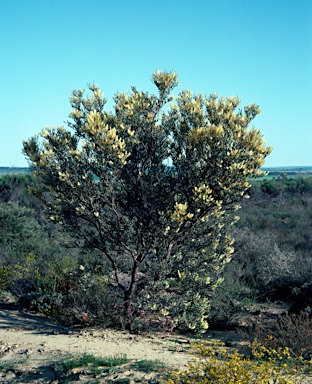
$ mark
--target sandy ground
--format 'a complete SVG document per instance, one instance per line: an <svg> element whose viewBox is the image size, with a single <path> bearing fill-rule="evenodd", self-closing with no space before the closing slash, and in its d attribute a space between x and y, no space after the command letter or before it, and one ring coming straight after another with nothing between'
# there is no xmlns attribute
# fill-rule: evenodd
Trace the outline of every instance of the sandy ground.
<svg viewBox="0 0 312 384"><path fill-rule="evenodd" d="M3 369L0 373L0 382L16 382L59 383L54 378L51 366L51 362L58 360L70 354L74 355L86 352L98 356L113 356L126 354L129 359L140 360L159 360L170 366L179 368L185 366L192 358L187 351L190 345L191 338L175 336L166 338L161 335L147 336L133 335L126 332L91 328L80 329L65 327L43 316L29 312L25 312L13 305L1 305L0 310L0 364L14 363L14 369Z"/></svg>
<svg viewBox="0 0 312 384"><path fill-rule="evenodd" d="M49 383L53 384L70 383L98 383L132 384L137 383L158 384L163 382L164 372L141 372L134 363L144 360L164 362L166 373L172 368L184 369L193 356L189 354L192 341L196 341L190 336L172 335L166 338L163 334L141 335L135 335L125 332L108 329L88 328L81 329L62 326L54 321L38 314L24 311L12 304L0 304L0 383L33 383L38 384ZM78 356L85 353L101 357L110 357L124 355L131 360L115 370L111 370L107 373L95 373L86 367L75 368L70 374L64 373L56 363L69 356ZM208 339L216 339L226 341L233 347L240 349L246 342L233 332L208 331L203 338ZM311 383L310 377L308 381L297 381Z"/></svg>
<svg viewBox="0 0 312 384"><path fill-rule="evenodd" d="M59 354L69 353L86 352L102 356L110 356L120 354L127 354L128 358L139 359L156 359L164 361L172 365L177 366L184 365L189 359L188 354L174 353L168 349L176 347L177 342L174 342L174 338L167 339L154 336L147 337L143 337L139 335L132 335L126 332L110 330L102 330L91 328L79 329L63 327L45 317L15 309L15 310L0 309L0 342L15 345L20 349L26 349L40 360L42 359L43 352L47 353L56 352ZM180 339L182 343L187 343L188 339Z"/></svg>

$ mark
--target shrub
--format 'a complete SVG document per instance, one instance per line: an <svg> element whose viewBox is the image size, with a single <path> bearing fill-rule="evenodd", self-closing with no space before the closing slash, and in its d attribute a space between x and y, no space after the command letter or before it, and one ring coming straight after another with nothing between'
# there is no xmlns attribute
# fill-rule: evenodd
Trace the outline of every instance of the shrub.
<svg viewBox="0 0 312 384"><path fill-rule="evenodd" d="M63 302L62 315L64 319L72 324L88 326L89 325L97 325L106 326L114 324L116 326L120 325L120 321L112 309L114 306L116 298L113 293L113 287L109 286L106 279L85 268L81 264L76 270L72 271L67 275L68 281L68 289L63 294Z"/></svg>
<svg viewBox="0 0 312 384"><path fill-rule="evenodd" d="M301 356L305 359L308 359L312 357L312 320L307 312L302 312L298 315L294 314L289 315L287 314L274 317L269 323L263 322L254 326L254 328L251 332L251 336L253 340L256 340L265 347L277 349L280 348L287 348L293 357L298 358Z"/></svg>
<svg viewBox="0 0 312 384"><path fill-rule="evenodd" d="M210 307L208 296L221 281L218 275L230 259L233 249L229 229L237 219L235 213L249 186L249 179L263 175L260 169L272 148L265 146L261 132L255 128L247 129L260 110L255 104L238 109L240 101L237 97L219 98L215 93L208 97L185 90L175 97L170 94L178 84L177 73L156 71L151 78L158 90L157 95L139 91L133 86L131 94L119 93L114 97L114 113L105 111L106 98L95 84L88 85L92 95L86 98L82 89L75 90L70 97L71 108L69 127L48 128L23 143L24 152L40 183L40 187L33 190L45 205L47 218L72 230L88 247L98 250L111 267L118 297L123 307L124 326L131 330L133 315L153 305L159 312L170 307L170 314L182 329L204 332L208 328L207 317Z"/></svg>
<svg viewBox="0 0 312 384"><path fill-rule="evenodd" d="M218 286L211 299L211 308L208 319L209 321L210 327L219 328L237 326L237 321L240 315L247 310L249 310L248 303L256 301L258 292L259 291L255 288L255 284L251 284L249 279L247 279L247 274L245 266L235 258L227 265L224 272L222 283Z"/></svg>
<svg viewBox="0 0 312 384"><path fill-rule="evenodd" d="M274 180L267 180L262 183L261 188L262 192L270 196L271 197L277 197L279 194L279 187L278 183Z"/></svg>
<svg viewBox="0 0 312 384"><path fill-rule="evenodd" d="M28 192L28 188L36 186L38 183L38 179L33 175L29 173L29 174L4 175L0 177L0 202L7 203L14 203L25 207L35 209L38 213L40 210L40 203L38 199L34 196Z"/></svg>

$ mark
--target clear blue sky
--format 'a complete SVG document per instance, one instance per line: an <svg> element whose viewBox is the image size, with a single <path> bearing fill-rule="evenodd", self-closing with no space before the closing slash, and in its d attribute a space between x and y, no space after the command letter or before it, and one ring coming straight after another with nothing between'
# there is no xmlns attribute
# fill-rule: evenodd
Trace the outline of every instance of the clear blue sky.
<svg viewBox="0 0 312 384"><path fill-rule="evenodd" d="M262 131L268 145L273 146L274 150L267 160L266 166L312 165L312 0L156 0L0 0L0 137L1 143L0 166L27 166L27 161L21 153L22 141L37 133L46 126L64 124L70 111L69 98L70 92L76 88L86 88L87 83L94 82L101 87L109 101L108 110L112 105L112 98L116 91L130 91L130 86L135 85L141 90L156 91L149 79L155 69L175 70L179 73L180 85L175 93L184 88L208 95L213 92L218 92L220 96L239 96L244 104L259 103L262 112L254 121L254 125Z"/></svg>

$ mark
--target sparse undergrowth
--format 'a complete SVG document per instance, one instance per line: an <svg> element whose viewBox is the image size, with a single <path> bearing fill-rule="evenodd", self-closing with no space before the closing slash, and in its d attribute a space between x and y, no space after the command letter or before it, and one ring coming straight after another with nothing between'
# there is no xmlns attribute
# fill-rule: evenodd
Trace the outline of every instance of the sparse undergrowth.
<svg viewBox="0 0 312 384"><path fill-rule="evenodd" d="M18 383L22 381L49 382L44 377L49 372L50 376L52 371L53 381L60 383L69 383L82 380L83 382L94 383L105 382L109 383L122 384L137 382L138 383L150 383L157 384L163 382L168 373L168 369L165 363L159 360L147 360L147 359L135 361L130 359L124 354L107 357L101 357L86 353L75 355L70 355L55 362L48 362L46 366L42 366L37 369L29 367L26 359L15 361L0 361L0 374L2 382Z"/></svg>
<svg viewBox="0 0 312 384"><path fill-rule="evenodd" d="M164 372L166 369L166 364L159 360L149 360L145 359L136 361L129 360L125 354L117 355L110 357L98 357L88 353L76 356L69 356L60 362L56 363L55 366L56 370L70 375L76 368L86 368L90 372L98 375L105 374L110 375L126 369L145 373L160 372Z"/></svg>
<svg viewBox="0 0 312 384"><path fill-rule="evenodd" d="M130 367L130 368L135 370L138 371L147 373L156 372L160 372L160 373L165 371L167 367L165 363L163 361L157 360L149 360L143 359L145 360L140 360L133 363Z"/></svg>
<svg viewBox="0 0 312 384"><path fill-rule="evenodd" d="M94 355L89 353L85 353L77 356L69 356L59 363L55 365L56 369L67 373L71 372L74 368L86 367L92 372L102 372L100 371L108 372L114 368L125 364L129 361L126 355L118 355L111 357L106 357L106 358L94 356Z"/></svg>

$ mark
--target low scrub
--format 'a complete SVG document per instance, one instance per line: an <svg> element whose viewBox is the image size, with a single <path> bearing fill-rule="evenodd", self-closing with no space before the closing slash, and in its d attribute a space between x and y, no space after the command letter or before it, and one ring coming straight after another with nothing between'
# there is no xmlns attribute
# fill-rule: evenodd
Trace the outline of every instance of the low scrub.
<svg viewBox="0 0 312 384"><path fill-rule="evenodd" d="M236 350L232 352L225 348L223 343L219 341L214 341L210 344L206 342L195 344L193 352L196 356L193 363L190 363L185 370L178 371L173 373L167 384L206 384L210 383L217 384L257 384L275 383L284 384L293 384L304 383L305 378L310 374L312 360L304 360L303 358L293 359L290 352L287 348L276 350L272 348L267 348L256 343L252 344L252 355L250 356L240 353Z"/></svg>
<svg viewBox="0 0 312 384"><path fill-rule="evenodd" d="M271 320L268 325L264 322L255 326L251 332L251 337L254 341L258 341L265 347L271 349L286 349L290 351L293 358L298 359L301 357L304 359L312 359L312 320L308 313L302 312L299 314L281 315Z"/></svg>

